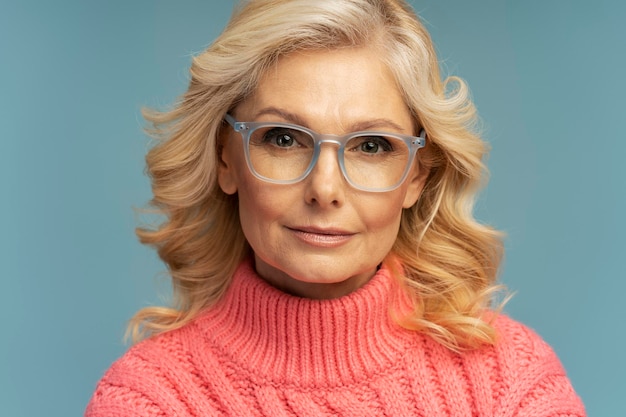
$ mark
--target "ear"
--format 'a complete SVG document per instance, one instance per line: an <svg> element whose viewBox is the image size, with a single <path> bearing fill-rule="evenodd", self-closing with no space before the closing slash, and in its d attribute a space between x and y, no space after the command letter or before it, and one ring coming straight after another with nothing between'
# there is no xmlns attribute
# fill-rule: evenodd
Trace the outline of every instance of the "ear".
<svg viewBox="0 0 626 417"><path fill-rule="evenodd" d="M218 184L223 192L229 195L235 194L237 191L237 180L236 176L233 143L230 139L226 129L220 129L218 136L217 150L218 158Z"/></svg>
<svg viewBox="0 0 626 417"><path fill-rule="evenodd" d="M418 200L422 192L429 174L430 170L425 164L421 164L419 160L416 159L413 169L409 175L408 181L409 181L403 204L403 208L407 209L413 206Z"/></svg>

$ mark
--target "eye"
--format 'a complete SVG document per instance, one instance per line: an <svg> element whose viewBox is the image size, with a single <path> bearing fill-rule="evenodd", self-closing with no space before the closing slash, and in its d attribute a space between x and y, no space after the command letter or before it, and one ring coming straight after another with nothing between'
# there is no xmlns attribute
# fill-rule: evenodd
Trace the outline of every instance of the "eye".
<svg viewBox="0 0 626 417"><path fill-rule="evenodd" d="M296 130L280 127L276 127L269 130L263 134L263 143L273 145L279 148L290 148L303 146L307 141L303 139L304 134Z"/></svg>
<svg viewBox="0 0 626 417"><path fill-rule="evenodd" d="M272 144L279 147L291 147L296 145L296 136L290 129L278 128L273 128L265 133L263 138L263 142Z"/></svg>
<svg viewBox="0 0 626 417"><path fill-rule="evenodd" d="M393 147L389 140L384 137L380 136L365 136L363 137L358 137L353 139L356 145L352 147L353 150L369 154L374 154L393 151Z"/></svg>
<svg viewBox="0 0 626 417"><path fill-rule="evenodd" d="M367 153L377 153L379 148L379 144L375 142L371 141L366 141L368 142L363 142L361 145L361 150Z"/></svg>

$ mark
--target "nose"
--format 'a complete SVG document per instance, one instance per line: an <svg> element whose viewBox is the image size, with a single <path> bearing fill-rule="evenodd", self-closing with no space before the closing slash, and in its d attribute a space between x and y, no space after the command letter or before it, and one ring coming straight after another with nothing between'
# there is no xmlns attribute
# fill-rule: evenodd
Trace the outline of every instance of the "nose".
<svg viewBox="0 0 626 417"><path fill-rule="evenodd" d="M312 170L305 180L306 186L305 197L307 204L316 205L325 208L334 206L338 207L342 206L345 200L345 190L348 185L341 171L338 159L337 145L325 143L321 146L319 158Z"/></svg>

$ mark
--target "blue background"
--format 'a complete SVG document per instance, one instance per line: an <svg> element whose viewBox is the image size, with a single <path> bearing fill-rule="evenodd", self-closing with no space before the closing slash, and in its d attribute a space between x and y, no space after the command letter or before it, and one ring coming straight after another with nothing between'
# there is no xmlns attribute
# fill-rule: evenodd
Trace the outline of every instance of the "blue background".
<svg viewBox="0 0 626 417"><path fill-rule="evenodd" d="M126 348L121 340L127 319L140 307L161 301L157 293L167 293L167 277L153 252L137 243L133 230L139 218L132 208L144 206L150 195L142 157L149 144L141 130L140 106L166 107L185 89L190 56L202 50L222 29L234 4L229 1L16 1L0 1L0 252L1 270L0 416L80 416L100 376ZM507 232L507 253L501 280L517 293L506 312L536 329L557 351L591 416L625 416L626 372L624 295L626 291L625 248L626 214L625 122L626 3L618 0L558 1L510 1L416 0L412 3L428 24L446 73L460 75L469 82L493 150L488 163L493 177L478 203L477 216Z"/></svg>

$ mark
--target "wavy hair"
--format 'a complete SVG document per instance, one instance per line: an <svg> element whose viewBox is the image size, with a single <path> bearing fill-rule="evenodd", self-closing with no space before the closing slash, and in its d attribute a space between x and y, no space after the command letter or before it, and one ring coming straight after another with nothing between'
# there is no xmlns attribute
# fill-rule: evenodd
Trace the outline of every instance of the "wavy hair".
<svg viewBox="0 0 626 417"><path fill-rule="evenodd" d="M239 224L237 197L224 194L217 184L218 153L217 140L226 113L253 92L264 72L282 56L301 50L371 47L379 49L381 58L392 72L417 124L427 131L428 146L420 152L420 162L430 170L422 195L413 207L403 210L399 234L389 256L399 259L403 267L395 273L412 300L413 310L398 321L407 328L425 332L449 348L457 350L493 343L496 335L487 313L493 294L498 288L496 277L503 247L498 232L475 221L472 214L475 196L487 174L483 161L487 151L486 145L475 132L477 116L463 80L452 77L442 81L435 51L428 33L408 4L402 0L252 0L240 4L222 33L207 49L192 60L190 86L170 112L145 111L144 116L152 124L148 131L159 141L148 153L146 159L153 192L152 206L165 220L155 228L138 228L137 233L142 243L154 246L169 269L173 286L173 298L171 307L148 307L139 311L129 323L128 333L135 341L150 335L180 327L191 320L203 309L219 300L225 291L237 266L251 252Z"/></svg>

